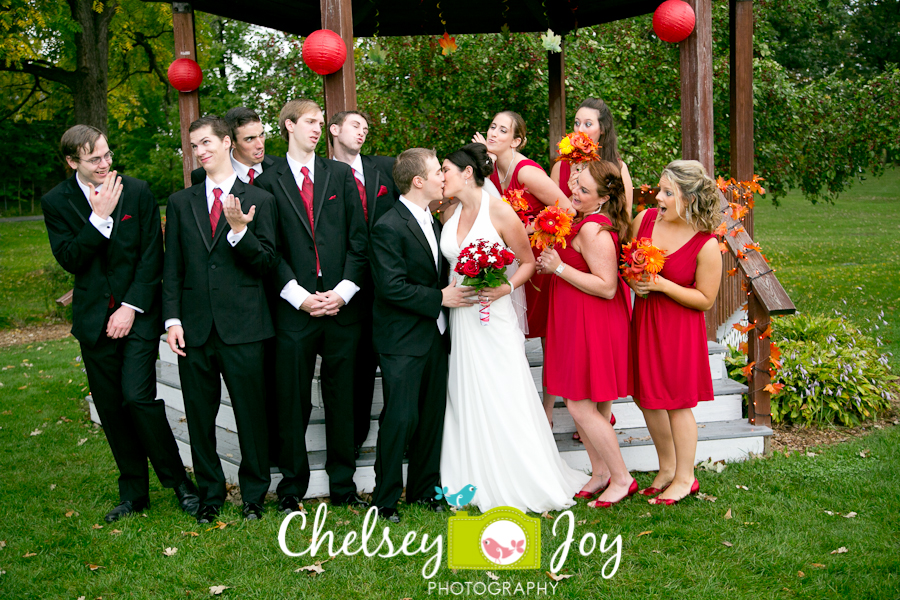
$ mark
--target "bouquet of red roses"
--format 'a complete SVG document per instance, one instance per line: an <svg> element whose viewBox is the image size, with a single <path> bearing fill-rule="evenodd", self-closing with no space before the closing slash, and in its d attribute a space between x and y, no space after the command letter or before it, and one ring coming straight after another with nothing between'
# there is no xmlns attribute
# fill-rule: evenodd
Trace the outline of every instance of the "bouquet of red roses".
<svg viewBox="0 0 900 600"><path fill-rule="evenodd" d="M566 245L565 237L571 232L572 216L558 207L558 200L556 205L544 208L535 218L532 223L535 231L531 236L531 245L539 250L546 248L551 248L557 243L561 244L564 249Z"/></svg>
<svg viewBox="0 0 900 600"><path fill-rule="evenodd" d="M666 258L664 251L652 245L650 238L633 239L627 246L623 247L622 256L623 260L620 266L623 278L627 281L639 281L644 279L644 273L648 274L655 281L658 274L663 268Z"/></svg>
<svg viewBox="0 0 900 600"><path fill-rule="evenodd" d="M524 193L528 190L524 189L514 189L510 188L503 194L502 199L514 209L517 215L526 227L529 223L529 218L527 214L529 207L528 201L524 198Z"/></svg>
<svg viewBox="0 0 900 600"><path fill-rule="evenodd" d="M577 163L591 162L600 160L597 153L600 145L582 132L573 132L564 136L558 144L558 149L559 155L555 160L564 160L571 163Z"/></svg>
<svg viewBox="0 0 900 600"><path fill-rule="evenodd" d="M516 259L514 253L501 245L483 239L479 239L461 250L454 271L464 277L461 285L473 287L480 290L486 287L498 287L509 282L506 273L506 267ZM488 325L489 319L489 305L483 302L479 311L482 325Z"/></svg>

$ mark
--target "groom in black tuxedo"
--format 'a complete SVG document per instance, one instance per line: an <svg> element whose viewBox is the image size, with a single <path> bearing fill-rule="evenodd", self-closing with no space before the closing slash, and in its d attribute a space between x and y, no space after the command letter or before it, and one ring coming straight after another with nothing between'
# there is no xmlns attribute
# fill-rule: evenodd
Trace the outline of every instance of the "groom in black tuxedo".
<svg viewBox="0 0 900 600"><path fill-rule="evenodd" d="M442 286L447 279L447 263L440 253L440 231L428 208L429 203L442 197L444 176L433 150L414 148L400 153L393 168L393 177L401 195L396 203L372 228L370 236L370 261L375 290L373 341L380 360L384 390L384 407L380 416L375 468L376 480L373 499L381 517L395 523L401 521L396 507L403 488L402 469L404 449L409 445L406 493L407 504L419 503L435 511L443 510L434 499L434 489L440 482L440 460L447 381L448 317L443 308L473 305L477 291L470 287Z"/></svg>

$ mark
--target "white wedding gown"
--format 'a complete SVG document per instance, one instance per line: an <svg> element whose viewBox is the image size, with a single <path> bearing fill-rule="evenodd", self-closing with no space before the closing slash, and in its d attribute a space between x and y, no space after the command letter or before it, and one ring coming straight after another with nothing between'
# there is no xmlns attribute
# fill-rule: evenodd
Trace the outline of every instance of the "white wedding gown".
<svg viewBox="0 0 900 600"><path fill-rule="evenodd" d="M497 506L511 506L524 511L540 512L565 509L575 504L573 497L591 477L569 467L561 458L535 386L525 352L524 339L509 295L491 303L489 325L481 325L478 305L450 310L451 347L447 399L441 458L441 483L452 495L470 484L478 487L472 502L483 512ZM479 212L471 230L461 244L456 243L461 206L450 218L442 230L440 250L450 263L451 275L461 283L462 277L453 272L460 250L479 239L504 244L490 220L488 195L484 191Z"/></svg>

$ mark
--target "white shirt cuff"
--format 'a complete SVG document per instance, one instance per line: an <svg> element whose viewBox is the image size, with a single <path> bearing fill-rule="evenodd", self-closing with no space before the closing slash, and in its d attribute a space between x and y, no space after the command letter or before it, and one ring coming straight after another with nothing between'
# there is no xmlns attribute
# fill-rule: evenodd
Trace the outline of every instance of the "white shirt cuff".
<svg viewBox="0 0 900 600"><path fill-rule="evenodd" d="M345 304L348 304L352 298L360 289L356 284L349 280L343 280L335 286L334 291L336 293L344 300Z"/></svg>
<svg viewBox="0 0 900 600"><path fill-rule="evenodd" d="M114 222L111 216L103 219L96 213L92 212L89 219L91 223L102 235L108 239L110 238Z"/></svg>
<svg viewBox="0 0 900 600"><path fill-rule="evenodd" d="M280 297L284 299L296 309L299 310L301 306L311 294L304 288L297 283L296 279L293 279L288 282L280 292Z"/></svg>
<svg viewBox="0 0 900 600"><path fill-rule="evenodd" d="M248 228L246 226L241 232L236 234L231 229L226 236L227 241L229 242L232 247L236 246L247 232Z"/></svg>
<svg viewBox="0 0 900 600"><path fill-rule="evenodd" d="M165 329L168 331L169 328L173 326L182 326L182 323L180 319L176 318L170 318L172 319L167 319L164 324Z"/></svg>
<svg viewBox="0 0 900 600"><path fill-rule="evenodd" d="M143 314L144 312L143 310L133 305L124 302L120 305L130 308L139 313Z"/></svg>

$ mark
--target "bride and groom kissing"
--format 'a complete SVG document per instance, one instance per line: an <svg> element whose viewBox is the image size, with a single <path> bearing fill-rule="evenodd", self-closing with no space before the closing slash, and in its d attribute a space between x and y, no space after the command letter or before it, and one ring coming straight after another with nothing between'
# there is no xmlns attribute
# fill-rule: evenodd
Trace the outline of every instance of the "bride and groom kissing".
<svg viewBox="0 0 900 600"><path fill-rule="evenodd" d="M540 512L574 505L573 496L590 477L569 467L562 461L531 376L524 348L524 337L509 295L532 276L536 265L523 226L510 206L480 189L494 168L483 144L469 144L440 163L433 150L414 148L399 154L392 172L401 195L398 202L371 228L369 251L375 291L373 342L380 359L384 396L376 449L374 503L381 517L398 524L400 517L397 507L403 488L402 464L405 449L408 460L405 501L439 512L444 508L434 497L435 487L456 490L471 484L478 487L472 502L483 511L500 505ZM514 252L520 265L508 284L482 290L458 285L461 277L454 275L446 284L461 249L481 238L505 246ZM429 204L446 196L461 200L443 213L443 232L429 211ZM484 327L479 317L477 302L491 303L490 323Z"/></svg>

